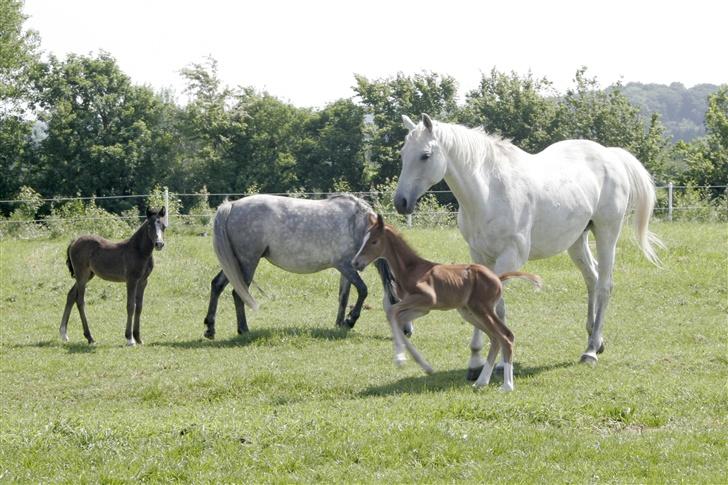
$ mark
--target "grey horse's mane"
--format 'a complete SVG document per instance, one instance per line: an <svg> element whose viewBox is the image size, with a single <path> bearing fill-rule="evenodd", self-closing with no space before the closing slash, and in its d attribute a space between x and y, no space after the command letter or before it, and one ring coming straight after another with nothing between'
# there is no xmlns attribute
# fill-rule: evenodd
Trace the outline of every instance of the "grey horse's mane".
<svg viewBox="0 0 728 485"><path fill-rule="evenodd" d="M341 198L349 200L355 203L359 211L359 212L370 213L374 212L371 206L365 201L360 198L348 193L335 193L337 194L332 194L327 197L327 200L333 200L331 199Z"/></svg>

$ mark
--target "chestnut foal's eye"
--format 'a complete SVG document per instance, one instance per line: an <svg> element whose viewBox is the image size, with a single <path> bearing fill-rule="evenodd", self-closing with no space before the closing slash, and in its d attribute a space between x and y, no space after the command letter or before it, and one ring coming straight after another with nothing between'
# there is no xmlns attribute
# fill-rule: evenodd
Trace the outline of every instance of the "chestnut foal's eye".
<svg viewBox="0 0 728 485"><path fill-rule="evenodd" d="M421 161L425 161L429 159L431 155L430 153L423 153L420 158Z"/></svg>

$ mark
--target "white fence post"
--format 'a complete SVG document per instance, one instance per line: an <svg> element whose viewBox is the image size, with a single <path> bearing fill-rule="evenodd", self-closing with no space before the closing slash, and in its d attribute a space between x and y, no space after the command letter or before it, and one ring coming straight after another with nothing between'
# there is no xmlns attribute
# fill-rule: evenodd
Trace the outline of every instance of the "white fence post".
<svg viewBox="0 0 728 485"><path fill-rule="evenodd" d="M669 182L668 187L668 218L667 216L668 221L672 221L673 211L673 189L674 187L672 182Z"/></svg>
<svg viewBox="0 0 728 485"><path fill-rule="evenodd" d="M410 228L412 227L412 214L408 214L406 219L407 223L407 227Z"/></svg>
<svg viewBox="0 0 728 485"><path fill-rule="evenodd" d="M164 222L165 226L169 226L169 193L168 188L166 185L164 188L164 202L165 214L165 218Z"/></svg>

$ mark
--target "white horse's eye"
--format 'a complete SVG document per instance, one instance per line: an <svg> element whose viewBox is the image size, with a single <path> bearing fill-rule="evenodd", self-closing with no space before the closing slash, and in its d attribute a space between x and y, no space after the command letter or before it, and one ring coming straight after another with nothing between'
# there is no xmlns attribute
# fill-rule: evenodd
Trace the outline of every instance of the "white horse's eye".
<svg viewBox="0 0 728 485"><path fill-rule="evenodd" d="M432 154L425 152L427 153L423 153L420 158L421 161L425 161L429 159L431 155Z"/></svg>

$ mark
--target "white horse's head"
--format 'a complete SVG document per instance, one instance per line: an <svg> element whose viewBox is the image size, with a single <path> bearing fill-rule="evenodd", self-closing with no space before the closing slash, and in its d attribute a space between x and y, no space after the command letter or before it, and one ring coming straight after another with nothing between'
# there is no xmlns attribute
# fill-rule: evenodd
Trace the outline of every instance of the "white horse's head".
<svg viewBox="0 0 728 485"><path fill-rule="evenodd" d="M416 124L406 115L401 116L403 123L410 131L406 138L405 143L401 151L402 167L394 200L395 209L401 214L409 214L413 212L417 201L429 188L443 179L447 168L447 162L444 151L440 147L434 134L435 124L427 114L422 114L422 123Z"/></svg>

